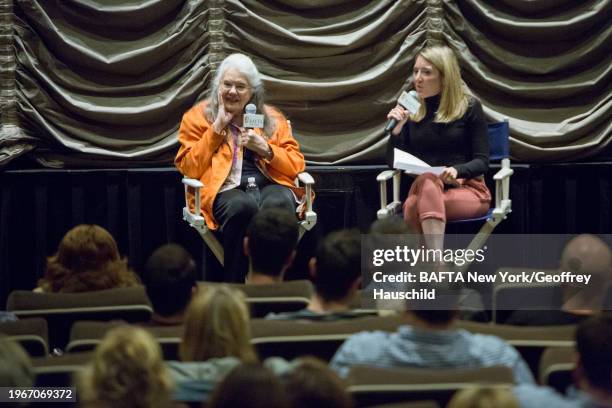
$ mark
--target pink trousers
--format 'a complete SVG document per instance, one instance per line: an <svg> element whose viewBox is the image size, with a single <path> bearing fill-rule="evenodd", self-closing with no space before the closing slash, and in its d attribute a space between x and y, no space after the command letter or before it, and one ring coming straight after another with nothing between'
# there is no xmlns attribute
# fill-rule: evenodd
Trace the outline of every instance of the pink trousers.
<svg viewBox="0 0 612 408"><path fill-rule="evenodd" d="M413 183L403 207L403 212L406 223L412 227L415 232L422 233L421 222L426 219L433 218L443 221L479 217L485 215L490 207L491 195L484 181L477 179L457 179L462 184L458 187L447 188L437 175L426 173L417 177Z"/></svg>

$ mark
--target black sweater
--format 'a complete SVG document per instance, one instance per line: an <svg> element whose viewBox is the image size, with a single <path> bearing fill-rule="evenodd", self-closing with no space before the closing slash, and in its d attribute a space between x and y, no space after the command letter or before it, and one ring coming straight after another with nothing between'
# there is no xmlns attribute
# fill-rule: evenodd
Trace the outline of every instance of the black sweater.
<svg viewBox="0 0 612 408"><path fill-rule="evenodd" d="M468 109L462 117L449 123L437 123L433 121L440 102L440 94L425 99L426 107L426 116L419 122L408 121L397 136L391 135L387 147L387 162L392 168L393 162L393 149L397 148L408 152L423 160L432 166L439 166L454 167L458 173L457 178L473 178L484 174L488 170L489 160L489 146L486 121L480 102L474 98L470 98Z"/></svg>

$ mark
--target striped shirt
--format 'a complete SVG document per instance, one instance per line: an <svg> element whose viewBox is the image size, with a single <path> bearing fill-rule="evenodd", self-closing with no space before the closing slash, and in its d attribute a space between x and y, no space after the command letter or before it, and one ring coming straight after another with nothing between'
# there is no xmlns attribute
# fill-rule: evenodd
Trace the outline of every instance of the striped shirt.
<svg viewBox="0 0 612 408"><path fill-rule="evenodd" d="M602 408L610 405L599 404L587 394L578 390L574 386L569 387L566 395L560 394L549 387L537 386L525 384L514 387L513 392L519 402L520 408L539 408L543 407L566 408Z"/></svg>
<svg viewBox="0 0 612 408"><path fill-rule="evenodd" d="M347 339L334 356L330 365L340 376L345 377L348 373L350 367L354 365L366 365L387 368L404 366L430 368L473 368L500 365L513 369L516 384L526 383L535 384L534 378L527 365L515 348L496 336L475 334L462 329L454 330L425 330L407 326L400 326L397 332L390 333L381 331L363 332L353 335Z"/></svg>

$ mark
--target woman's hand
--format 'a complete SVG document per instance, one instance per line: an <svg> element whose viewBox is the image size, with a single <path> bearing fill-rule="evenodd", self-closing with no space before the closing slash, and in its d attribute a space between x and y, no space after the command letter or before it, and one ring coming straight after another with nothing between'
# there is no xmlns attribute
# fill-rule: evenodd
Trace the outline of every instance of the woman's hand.
<svg viewBox="0 0 612 408"><path fill-rule="evenodd" d="M457 180L457 170L453 167L446 167L440 175L440 179L446 184L450 185L457 186L460 184Z"/></svg>
<svg viewBox="0 0 612 408"><path fill-rule="evenodd" d="M402 106L398 104L387 114L387 119L393 119L397 120L397 124L391 133L394 135L398 135L401 131L402 128L408 119L410 114L407 110L402 107Z"/></svg>
<svg viewBox="0 0 612 408"><path fill-rule="evenodd" d="M240 145L244 147L253 151L264 158L268 160L272 159L273 154L272 150L264 137L261 136L254 132L253 129L241 129L241 133L239 137L239 141Z"/></svg>
<svg viewBox="0 0 612 408"><path fill-rule="evenodd" d="M234 114L226 111L222 95L221 89L219 89L218 94L218 108L217 115L213 123L213 129L215 133L219 134L223 131L233 118Z"/></svg>

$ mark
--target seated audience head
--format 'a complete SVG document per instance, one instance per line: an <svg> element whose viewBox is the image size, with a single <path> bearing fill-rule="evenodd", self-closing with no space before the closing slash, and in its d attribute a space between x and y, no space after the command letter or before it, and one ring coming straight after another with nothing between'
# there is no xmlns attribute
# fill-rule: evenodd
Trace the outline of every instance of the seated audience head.
<svg viewBox="0 0 612 408"><path fill-rule="evenodd" d="M331 370L326 363L318 359L310 357L297 359L293 364L293 369L288 372L283 378L289 399L293 408L307 408L311 407L326 408L352 408L353 402L346 389L345 385L335 372Z"/></svg>
<svg viewBox="0 0 612 408"><path fill-rule="evenodd" d="M128 268L126 259L120 256L116 242L108 231L97 225L80 225L68 231L61 241L56 253L47 259L47 264L44 278L39 281L39 287L46 292L81 292L139 285L139 280L135 273Z"/></svg>
<svg viewBox="0 0 612 408"><path fill-rule="evenodd" d="M181 361L204 361L214 358L235 357L247 362L256 361L256 356L250 341L250 323L249 312L242 292L223 285L211 286L198 290L187 309L185 320L185 330L179 350Z"/></svg>
<svg viewBox="0 0 612 408"><path fill-rule="evenodd" d="M509 387L497 386L478 386L476 385L456 392L446 408L520 408L519 402Z"/></svg>
<svg viewBox="0 0 612 408"><path fill-rule="evenodd" d="M79 398L85 406L98 407L161 407L167 407L170 399L172 384L169 374L164 364L159 344L147 331L141 328L125 325L110 330L96 349L92 361L80 375L78 383Z"/></svg>
<svg viewBox="0 0 612 408"><path fill-rule="evenodd" d="M232 408L236 407L247 408L289 408L290 406L284 389L280 381L272 371L262 365L257 363L247 363L239 365L235 368L218 384L207 405L208 408Z"/></svg>
<svg viewBox="0 0 612 408"><path fill-rule="evenodd" d="M0 334L0 387L9 387L13 388L20 387L32 387L34 383L34 374L29 356L23 348L16 342Z"/></svg>
<svg viewBox="0 0 612 408"><path fill-rule="evenodd" d="M196 279L196 265L190 254L181 246L177 244L166 244L155 250L145 264L143 280L147 294L152 304L155 315L162 321L173 320L177 323L182 323L184 313L194 292L197 288Z"/></svg>
<svg viewBox="0 0 612 408"><path fill-rule="evenodd" d="M370 234L377 235L402 235L414 233L409 225L400 217L396 215L392 215L385 218L376 220L371 224L370 229Z"/></svg>
<svg viewBox="0 0 612 408"><path fill-rule="evenodd" d="M435 298L431 299L410 299L405 302L406 311L410 324L416 326L429 329L448 329L459 316L459 308L458 304L459 300L460 290L451 284L442 282L436 283L429 283L423 282L409 285L406 290L410 291L414 290L417 293L424 293L425 290L435 290ZM440 267L434 266L430 266L429 271L438 271ZM428 270L426 265L424 270Z"/></svg>
<svg viewBox="0 0 612 408"><path fill-rule="evenodd" d="M607 244L598 237L590 234L581 234L571 239L566 245L562 253L560 265L561 271L569 271L579 274L589 274L591 279L588 285L576 285L568 284L564 285L564 310L571 311L593 312L601 309L604 299L612 281L612 252Z"/></svg>
<svg viewBox="0 0 612 408"><path fill-rule="evenodd" d="M578 359L576 368L575 377L578 386L596 400L607 406L612 405L612 313L607 312L594 316L582 322L578 327L576 333L576 344Z"/></svg>
<svg viewBox="0 0 612 408"><path fill-rule="evenodd" d="M284 273L291 264L295 256L295 250L299 235L297 220L294 214L286 210L278 208L265 208L255 214L248 226L244 240L244 252L249 257L250 269L247 278L248 283L282 281Z"/></svg>
<svg viewBox="0 0 612 408"><path fill-rule="evenodd" d="M316 257L310 260L310 272L317 296L325 303L341 303L348 306L359 287L361 275L361 237L358 229L334 231L323 239L316 252Z"/></svg>

